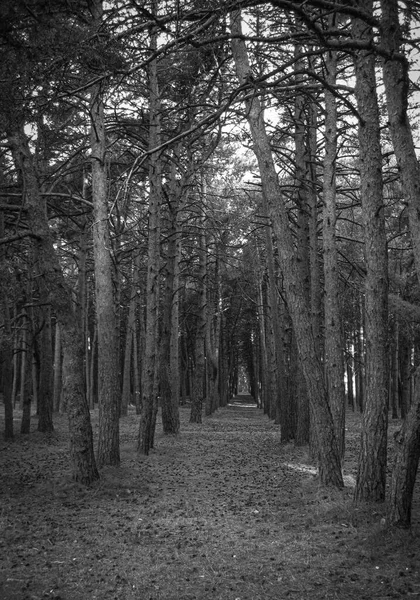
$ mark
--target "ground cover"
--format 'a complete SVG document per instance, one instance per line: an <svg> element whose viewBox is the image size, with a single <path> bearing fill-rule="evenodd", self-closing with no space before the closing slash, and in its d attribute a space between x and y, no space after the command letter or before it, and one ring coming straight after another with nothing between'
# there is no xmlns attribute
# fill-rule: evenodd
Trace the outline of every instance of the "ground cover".
<svg viewBox="0 0 420 600"><path fill-rule="evenodd" d="M67 456L68 438L66 416L55 417L56 431L50 437L35 432L25 437L18 435L13 443L0 442L0 600L234 600L295 600L420 598L420 506L416 503L412 532L388 530L381 524L384 506L353 507L352 498L361 417L350 414L347 420L347 450L344 468L346 487L342 492L320 489L306 448L280 445L278 427L242 397L203 422L201 426L188 423L189 408L181 408L182 432L178 437L164 436L159 423L155 449L148 458L136 456L134 450L139 418L132 412L121 420L122 467L103 469L100 482L87 489L70 481ZM97 429L97 414L93 413L93 426Z"/></svg>

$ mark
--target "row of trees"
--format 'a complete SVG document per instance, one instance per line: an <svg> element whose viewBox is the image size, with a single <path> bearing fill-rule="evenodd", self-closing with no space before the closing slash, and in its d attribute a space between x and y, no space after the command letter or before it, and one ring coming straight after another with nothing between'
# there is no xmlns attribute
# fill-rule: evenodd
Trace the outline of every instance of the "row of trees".
<svg viewBox="0 0 420 600"><path fill-rule="evenodd" d="M407 526L419 454L419 405L415 376L418 360L418 275L420 271L420 175L415 149L415 84L410 78L418 16L414 1L401 8L395 0L384 0L378 9L368 0L353 3L258 1L203 2L82 0L33 2L2 3L0 125L2 130L0 228L2 387L5 405L6 437L13 437L13 407L18 397L23 407L22 432L29 432L30 398L36 398L40 431L53 430L53 410L66 410L69 418L73 478L88 484L99 477L97 467L119 463L119 419L133 403L141 417L136 449L147 456L153 446L159 404L165 433L179 433L179 403L189 397L193 423L227 403L237 388L239 370L246 371L251 394L280 427L283 442L310 443L322 484L341 487L346 405L364 412L355 500L384 501L386 488L388 411L405 418L391 483L390 521ZM99 405L99 445L94 454L89 408Z"/></svg>

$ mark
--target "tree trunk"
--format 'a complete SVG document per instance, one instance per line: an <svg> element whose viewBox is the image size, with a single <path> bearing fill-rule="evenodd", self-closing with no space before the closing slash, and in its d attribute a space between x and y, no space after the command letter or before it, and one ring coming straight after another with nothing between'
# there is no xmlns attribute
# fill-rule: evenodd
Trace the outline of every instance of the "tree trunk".
<svg viewBox="0 0 420 600"><path fill-rule="evenodd" d="M388 57L383 60L383 77L385 88L390 131L405 200L408 204L409 225L417 276L420 282L420 168L407 112L409 87L408 64L407 56L402 55L402 34L399 22L399 9L397 0L381 0L382 16L381 40ZM390 509L390 523L406 527L410 525L410 509L419 456L420 441L419 392L416 385L415 394L411 408L406 418L406 423L400 435L397 456L393 470L389 501Z"/></svg>
<svg viewBox="0 0 420 600"><path fill-rule="evenodd" d="M142 377L142 409L138 439L137 448L140 453L147 455L153 446L155 417L158 402L157 395L158 338L160 262L160 208L162 193L162 179L160 153L156 152L149 156L149 176L150 190L149 194L148 253L146 293L146 327L145 344ZM152 149L160 145L160 103L157 70L157 60L155 59L150 63L149 72L149 84L150 88L149 107L150 114L149 137L149 148ZM151 35L151 53L157 50L157 33L155 29ZM156 2L153 2L153 11L156 11Z"/></svg>
<svg viewBox="0 0 420 600"><path fill-rule="evenodd" d="M334 431L334 426L324 383L322 366L316 351L314 338L311 329L310 312L304 289L297 266L292 234L289 225L287 212L278 179L264 122L262 108L257 95L253 95L245 100L246 111L260 172L263 192L278 245L279 261L283 276L287 303L293 323L300 358L310 399L318 443L318 465L321 484L342 488L343 482L339 453ZM232 47L238 78L241 85L250 81L252 76L245 44L242 35L239 11L234 11L231 18L232 33L237 37L232 40Z"/></svg>
<svg viewBox="0 0 420 600"><path fill-rule="evenodd" d="M409 528L411 524L411 513L412 501L420 455L420 367L416 372L414 398L412 405L404 421L402 428L395 437L395 443L396 447L394 463L392 469L387 517L390 524L403 528Z"/></svg>
<svg viewBox="0 0 420 600"><path fill-rule="evenodd" d="M340 455L344 457L345 407L344 368L341 306L339 290L339 279L338 254L336 236L336 177L335 168L337 152L337 113L336 98L329 88L325 88L325 151L323 169L323 236L324 282L325 358L325 369L329 400L333 417ZM325 56L326 81L332 89L336 85L337 65L337 52L331 51Z"/></svg>
<svg viewBox="0 0 420 600"><path fill-rule="evenodd" d="M51 432L54 430L52 417L53 409L53 359L50 308L44 305L40 313L40 317L44 320L41 324L40 340L39 344L40 348L39 393L38 410L38 431L46 433ZM47 294L45 294L45 302L47 299Z"/></svg>
<svg viewBox="0 0 420 600"><path fill-rule="evenodd" d="M3 390L4 416L5 421L4 438L11 441L14 437L13 424L13 338L10 315L9 300L7 291L9 280L5 260L5 248L3 245L0 249L0 277L2 284L0 291L0 304L1 310L0 333L0 364L1 374L0 379L2 383ZM4 212L0 213L0 238L4 238Z"/></svg>
<svg viewBox="0 0 420 600"><path fill-rule="evenodd" d="M366 274L365 279L365 325L366 347L366 391L358 469L355 493L355 501L383 501L385 496L387 453L388 389L387 327L388 323L387 310L388 280L387 253L383 199L382 162L379 130L379 113L377 101L375 70L375 57L372 51L362 51L355 53L356 97L359 116L359 160L360 170L362 214L364 233ZM363 20L353 19L352 30L355 39L371 42L373 38L371 29ZM373 0L359 0L359 7L372 15Z"/></svg>
<svg viewBox="0 0 420 600"><path fill-rule="evenodd" d="M184 191L181 184L177 181L174 166L171 171L170 188L171 197L168 208L169 233L168 237L165 286L165 304L163 314L161 339L160 384L160 391L162 407L162 422L164 434L178 434L180 425L179 412L180 379L179 372L179 291L180 277L181 239L182 229L180 223L180 211L183 206L183 197Z"/></svg>
<svg viewBox="0 0 420 600"><path fill-rule="evenodd" d="M136 295L136 281L133 281L129 306L129 312L127 317L126 334L123 371L123 381L120 416L126 416L128 413L128 407L131 401L132 395L132 375L133 353L133 342L135 334L135 310L137 302Z"/></svg>
<svg viewBox="0 0 420 600"><path fill-rule="evenodd" d="M45 204L40 195L40 191L32 156L30 152L28 140L23 130L24 123L15 124L15 129L9 133L9 141L16 164L22 175L25 185L25 206L34 242L37 246L38 271L44 279L49 298L63 332L63 343L64 359L67 365L67 380L64 385L64 394L68 410L70 437L70 454L73 478L85 484L89 484L99 477L95 462L90 417L85 395L83 372L83 341L80 328L74 315L71 299L71 292L66 284L53 243L49 228Z"/></svg>
<svg viewBox="0 0 420 600"><path fill-rule="evenodd" d="M103 97L104 92L101 82L91 89L90 128L93 215L94 221L92 230L93 238L95 285L96 315L98 333L98 391L99 407L98 466L120 464L119 434L120 389L119 382L118 347L116 336L116 323L112 274L111 246L109 228L107 198L106 136ZM93 18L93 28L97 33L102 25L103 9L101 0L92 0L90 7Z"/></svg>
<svg viewBox="0 0 420 600"><path fill-rule="evenodd" d="M55 337L54 360L54 372L53 395L53 410L58 413L60 409L62 390L62 346L61 331L60 326L58 322L56 322L55 329Z"/></svg>
<svg viewBox="0 0 420 600"><path fill-rule="evenodd" d="M22 415L20 433L26 435L30 433L31 419L32 390L33 386L32 379L32 349L29 345L25 353L25 359L23 363L25 370L24 372L22 368Z"/></svg>
<svg viewBox="0 0 420 600"><path fill-rule="evenodd" d="M207 275L205 233L203 228L199 235L199 264L198 283L199 286L198 295L197 319L195 341L195 349L194 356L195 360L191 394L191 404L190 423L202 423L202 408L205 397L205 344L206 328L207 306L207 286L206 279Z"/></svg>

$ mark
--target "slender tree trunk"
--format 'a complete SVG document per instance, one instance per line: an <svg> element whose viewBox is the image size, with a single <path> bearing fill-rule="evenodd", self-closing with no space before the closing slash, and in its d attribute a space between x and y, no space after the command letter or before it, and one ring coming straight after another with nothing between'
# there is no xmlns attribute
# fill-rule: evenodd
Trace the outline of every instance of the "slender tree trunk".
<svg viewBox="0 0 420 600"><path fill-rule="evenodd" d="M325 151L323 169L323 240L324 274L325 364L325 369L328 392L340 454L343 458L345 443L345 398L343 344L341 306L339 290L339 279L338 254L336 236L336 177L335 168L337 152L337 114L336 99L330 89L336 85L337 69L337 52L331 51L325 56L326 80L330 87L325 89ZM329 23L333 26L334 22Z"/></svg>
<svg viewBox="0 0 420 600"><path fill-rule="evenodd" d="M205 345L206 327L207 305L207 280L206 249L204 227L199 236L199 267L198 280L199 284L198 299L198 309L195 342L195 359L191 395L191 404L190 423L202 423L202 407L205 399L204 395L205 391Z"/></svg>
<svg viewBox="0 0 420 600"><path fill-rule="evenodd" d="M46 433L51 432L54 430L52 417L53 409L53 358L50 307L43 307L41 313L43 320L42 328L40 334L40 360L39 383L38 422L38 431Z"/></svg>
<svg viewBox="0 0 420 600"><path fill-rule="evenodd" d="M366 273L365 282L366 384L366 392L358 470L355 492L355 501L383 501L385 497L387 450L388 397L387 316L388 276L382 177L382 160L379 131L379 113L376 94L375 57L372 51L357 51L355 57L356 89L357 108L360 116L359 127L359 163L360 167L362 214L364 232ZM354 19L352 25L353 36L358 40L373 41L372 29L362 20ZM359 0L359 7L372 14L373 0Z"/></svg>
<svg viewBox="0 0 420 600"><path fill-rule="evenodd" d="M123 383L120 415L125 417L128 413L128 407L131 401L132 393L132 378L133 350L133 342L135 334L135 310L137 301L136 296L136 287L138 282L134 281L133 282L129 307L129 312L127 317L126 334L123 371Z"/></svg>
<svg viewBox="0 0 420 600"><path fill-rule="evenodd" d="M28 340L28 333L29 321L26 310L25 308L22 312L22 328L20 344L20 353L21 357L20 368L19 403L20 406L23 410L24 396L25 383L26 367L26 363L29 359L28 354L29 347Z"/></svg>
<svg viewBox="0 0 420 600"><path fill-rule="evenodd" d="M159 292L160 270L160 208L162 192L162 179L160 153L156 152L150 155L149 178L150 185L149 200L148 243L148 257L146 295L146 332L142 379L142 409L138 439L137 448L140 453L147 455L153 446L155 418L157 407L157 390L158 344ZM160 144L160 103L157 70L157 60L155 59L150 63L149 74L149 85L150 89L149 106L150 115L149 146L151 150ZM157 30L152 33L150 52L156 51L157 43ZM153 2L153 14L156 14L156 2Z"/></svg>
<svg viewBox="0 0 420 600"><path fill-rule="evenodd" d="M53 395L53 410L58 413L60 409L61 400L62 388L62 346L61 331L60 326L58 322L56 322L55 329L55 336L54 359L54 372Z"/></svg>
<svg viewBox="0 0 420 600"><path fill-rule="evenodd" d="M27 348L25 360L23 363L25 367L25 372L22 372L23 381L22 400L22 415L20 433L26 435L30 433L31 419L32 390L33 387L32 382L32 362L31 358L32 352L32 347Z"/></svg>
<svg viewBox="0 0 420 600"><path fill-rule="evenodd" d="M245 100L247 118L251 131L255 153L259 166L263 193L278 245L279 261L284 280L285 293L295 332L299 354L309 394L318 444L318 465L321 484L342 488L343 482L339 453L334 431L334 426L325 388L322 367L315 348L315 343L311 329L311 321L303 284L298 271L292 235L289 225L287 212L278 179L264 122L262 109L257 94ZM241 84L249 82L252 75L242 34L239 10L232 14L231 25L233 34L239 36L232 40L232 47L238 78Z"/></svg>

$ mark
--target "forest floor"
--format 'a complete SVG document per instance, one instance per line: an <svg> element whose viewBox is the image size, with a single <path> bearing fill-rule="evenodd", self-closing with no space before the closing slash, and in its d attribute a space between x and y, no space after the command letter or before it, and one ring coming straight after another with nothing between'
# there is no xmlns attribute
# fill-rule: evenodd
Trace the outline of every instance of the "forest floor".
<svg viewBox="0 0 420 600"><path fill-rule="evenodd" d="M189 408L181 408L182 432L178 437L164 436L158 426L156 448L149 457L137 457L134 450L139 418L132 412L121 420L121 467L102 469L100 481L88 489L73 483L69 477L67 420L63 415L55 416L55 434L47 436L36 432L36 417L29 436L17 435L13 443L0 442L0 600L264 600L298 600L420 598L420 505L416 501L412 531L388 530L380 525L385 506L353 506L352 501L361 416L349 413L347 421L347 449L344 469L346 488L342 491L320 489L305 448L280 445L279 428L243 397L238 397L234 403L205 419L202 426L188 424ZM93 425L97 431L97 413L92 413Z"/></svg>

